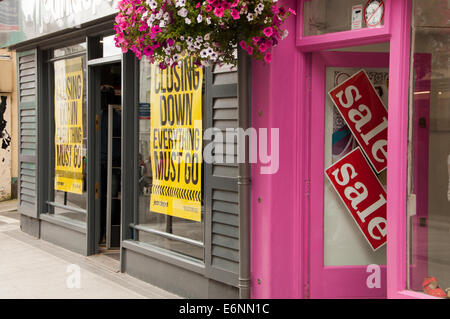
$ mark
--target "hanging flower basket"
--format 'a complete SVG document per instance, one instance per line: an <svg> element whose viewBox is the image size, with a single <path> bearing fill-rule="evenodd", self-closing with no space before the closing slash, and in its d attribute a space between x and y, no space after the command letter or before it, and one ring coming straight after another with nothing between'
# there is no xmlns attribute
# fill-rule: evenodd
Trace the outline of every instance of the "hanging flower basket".
<svg viewBox="0 0 450 319"><path fill-rule="evenodd" d="M271 49L289 34L280 27L290 14L296 14L291 8L287 9L277 4L277 0L132 0L120 0L118 7L119 11L115 20L115 36L116 46L121 48L124 53L130 50L140 59L144 56L148 57L152 63L159 63L160 69L178 65L185 56L193 56L196 64L206 66L216 63L225 63L235 65L236 61L235 50L238 45L254 58L271 63Z"/></svg>

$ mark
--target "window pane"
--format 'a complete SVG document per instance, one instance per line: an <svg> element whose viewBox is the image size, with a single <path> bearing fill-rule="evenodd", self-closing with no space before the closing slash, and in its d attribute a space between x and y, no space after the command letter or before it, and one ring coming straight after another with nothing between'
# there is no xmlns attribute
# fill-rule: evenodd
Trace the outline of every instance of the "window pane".
<svg viewBox="0 0 450 319"><path fill-rule="evenodd" d="M312 0L304 2L303 29L303 35L306 36L320 35L329 33L368 28L380 27L384 25L385 7L385 3L389 0L371 0L367 1L353 0Z"/></svg>
<svg viewBox="0 0 450 319"><path fill-rule="evenodd" d="M76 58L54 61L54 121L55 125L54 148L55 155L54 162L54 197L53 201L62 205L85 210L87 205L87 122L86 77L86 66L85 55ZM86 217L85 213L55 207L54 212L59 215L84 222Z"/></svg>
<svg viewBox="0 0 450 319"><path fill-rule="evenodd" d="M150 211L150 202L153 179L152 164L150 154L151 150L150 139L151 119L150 121L151 105L150 87L151 83L151 65L147 59L142 59L140 63L140 93L139 116L139 178L138 182L139 196L138 207L139 211L138 224L156 230L183 237L200 242L204 241L204 206L202 197L201 222L195 221L154 212ZM139 240L148 243L170 250L199 259L203 259L203 248L175 240L168 239L158 235L143 232L139 230Z"/></svg>
<svg viewBox="0 0 450 319"><path fill-rule="evenodd" d="M62 48L56 49L53 52L53 57L56 58L65 56L71 54L79 53L84 52L86 51L87 47L86 43L82 43L78 44Z"/></svg>
<svg viewBox="0 0 450 319"><path fill-rule="evenodd" d="M324 266L362 265L374 264L381 265L386 265L386 245L380 248L374 252L365 239L362 233L328 179L324 177ZM324 167L329 167L340 160L358 146L358 143L332 101L328 96L325 103L325 141L324 148L325 154ZM374 86L384 104L388 106L388 82L389 68L364 68L371 82ZM326 92L339 85L362 68L336 67L326 67ZM377 176L382 185L386 188L386 169Z"/></svg>
<svg viewBox="0 0 450 319"><path fill-rule="evenodd" d="M112 36L103 37L100 41L100 42L102 46L103 53L103 57L107 57L117 55L121 55L122 53L121 49L115 46L114 35L110 35Z"/></svg>
<svg viewBox="0 0 450 319"><path fill-rule="evenodd" d="M422 285L428 276L435 277L440 288L444 289L450 286L450 106L450 32L447 19L441 20L442 10L448 10L446 0L443 8L443 1L432 1L437 5L430 5L428 1L415 1L415 8L414 12L416 27L413 33L414 53L413 57L414 61L411 92L413 107L411 111L410 122L409 191L411 200L415 200L415 215L409 218L409 289L423 291ZM434 28L422 27L431 23Z"/></svg>

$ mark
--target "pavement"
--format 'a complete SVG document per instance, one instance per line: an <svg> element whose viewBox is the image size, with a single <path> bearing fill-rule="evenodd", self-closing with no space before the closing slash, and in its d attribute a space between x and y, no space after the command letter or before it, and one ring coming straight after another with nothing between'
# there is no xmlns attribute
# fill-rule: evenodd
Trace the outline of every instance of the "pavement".
<svg viewBox="0 0 450 319"><path fill-rule="evenodd" d="M125 274L119 272L119 261L104 254L86 257L72 252L60 247L28 235L20 230L19 215L17 211L17 200L0 202L0 299L171 299L180 297Z"/></svg>

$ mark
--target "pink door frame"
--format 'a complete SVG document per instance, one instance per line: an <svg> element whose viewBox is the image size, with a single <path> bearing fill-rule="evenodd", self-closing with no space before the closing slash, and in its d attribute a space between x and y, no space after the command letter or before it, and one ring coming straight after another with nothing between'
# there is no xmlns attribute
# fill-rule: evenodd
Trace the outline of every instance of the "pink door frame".
<svg viewBox="0 0 450 319"><path fill-rule="evenodd" d="M387 265L387 298L426 298L425 294L406 291L406 203L409 72L411 0L386 0L386 23L382 28L340 32L327 35L302 38L302 14L303 0L282 0L283 4L292 8L297 7L297 19L291 18L283 25L289 32L289 37L281 42L273 52L272 62L269 66L255 61L252 66L252 128L279 128L279 169L276 174L262 175L260 168L266 165L259 162L252 165L252 241L251 264L252 298L308 298L308 252L310 189L310 169L314 145L310 144L310 127L315 124L310 121L309 80L310 52L341 47L389 41L390 45L390 76L388 119L388 142L389 156L388 160L387 211L388 224Z"/></svg>
<svg viewBox="0 0 450 319"><path fill-rule="evenodd" d="M311 145L316 145L314 153L310 153L312 157L310 170L311 174L310 235L310 248L314 253L309 255L310 273L310 292L311 298L348 298L352 297L377 298L386 298L386 267L381 265L381 288L368 288L366 282L368 275L366 266L330 266L324 267L323 259L324 255L324 238L323 234L324 216L324 153L325 127L326 67L382 68L389 68L389 53L332 52L312 52L311 95L311 105L315 105L311 109L311 122L316 124L311 129Z"/></svg>

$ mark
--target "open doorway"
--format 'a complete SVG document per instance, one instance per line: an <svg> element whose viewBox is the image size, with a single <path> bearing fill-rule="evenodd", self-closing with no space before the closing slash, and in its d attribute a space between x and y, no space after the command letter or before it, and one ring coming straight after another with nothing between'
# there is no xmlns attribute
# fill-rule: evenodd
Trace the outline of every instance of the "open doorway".
<svg viewBox="0 0 450 319"><path fill-rule="evenodd" d="M95 70L98 77L98 87L100 107L98 119L99 145L99 183L98 187L99 191L100 202L97 219L99 222L96 230L98 242L98 252L108 257L118 260L120 259L120 233L121 211L121 97L121 63L113 63L99 66Z"/></svg>

